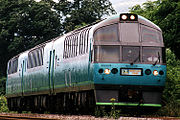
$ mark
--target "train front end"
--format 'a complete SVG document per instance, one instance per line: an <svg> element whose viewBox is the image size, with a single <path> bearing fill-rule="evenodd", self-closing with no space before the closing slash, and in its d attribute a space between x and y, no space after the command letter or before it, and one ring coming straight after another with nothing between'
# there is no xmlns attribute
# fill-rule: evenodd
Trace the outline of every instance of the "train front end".
<svg viewBox="0 0 180 120"><path fill-rule="evenodd" d="M165 51L162 35L160 28L148 20L142 17L135 14L125 14L121 14L112 18L110 18L102 22L97 25L94 31L93 48L92 62L94 67L94 76L93 76L95 87L96 105L101 105L106 106L106 105L129 106L161 107L161 100L162 92L164 88L166 77Z"/></svg>

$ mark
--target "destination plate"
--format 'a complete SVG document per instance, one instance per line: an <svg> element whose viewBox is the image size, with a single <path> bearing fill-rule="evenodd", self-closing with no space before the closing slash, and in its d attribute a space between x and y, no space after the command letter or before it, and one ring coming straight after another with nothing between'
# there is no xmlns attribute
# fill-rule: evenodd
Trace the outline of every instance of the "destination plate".
<svg viewBox="0 0 180 120"><path fill-rule="evenodd" d="M132 76L141 76L142 74L142 69L138 69L126 68L121 68L121 75Z"/></svg>

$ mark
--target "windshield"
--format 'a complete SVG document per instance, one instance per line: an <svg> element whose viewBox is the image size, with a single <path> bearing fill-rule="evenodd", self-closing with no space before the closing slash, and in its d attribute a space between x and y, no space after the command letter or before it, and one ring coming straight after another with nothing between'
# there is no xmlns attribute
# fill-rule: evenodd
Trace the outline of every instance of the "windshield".
<svg viewBox="0 0 180 120"><path fill-rule="evenodd" d="M138 47L133 47L127 46L129 47L123 47L123 56L122 61L125 62L139 62L140 60L140 48Z"/></svg>
<svg viewBox="0 0 180 120"><path fill-rule="evenodd" d="M94 46L94 54L95 52L94 61L97 62L109 62L113 63L121 61L120 60L120 47L118 46Z"/></svg>
<svg viewBox="0 0 180 120"><path fill-rule="evenodd" d="M133 64L136 63L146 63L150 64L159 63L165 63L165 55L162 52L162 47L152 47L153 46L162 46L162 36L161 32L153 28L143 25L136 23L116 23L114 24L113 24L101 27L95 30L94 37L94 62L114 63L121 62ZM144 47L142 46L150 46L151 44L151 47ZM162 54L163 54L163 58L162 59Z"/></svg>
<svg viewBox="0 0 180 120"><path fill-rule="evenodd" d="M153 63L157 61L157 63L163 62L162 61L162 49L161 48L149 47L143 47L143 55L142 59L143 57L142 61L145 62ZM160 57L160 60L157 58Z"/></svg>

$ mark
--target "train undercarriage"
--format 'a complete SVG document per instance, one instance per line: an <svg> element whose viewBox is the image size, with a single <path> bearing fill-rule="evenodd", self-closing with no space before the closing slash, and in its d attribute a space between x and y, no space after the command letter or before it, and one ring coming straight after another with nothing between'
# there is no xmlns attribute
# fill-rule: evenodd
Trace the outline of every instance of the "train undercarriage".
<svg viewBox="0 0 180 120"><path fill-rule="evenodd" d="M50 112L51 113L57 113L70 114L85 113L89 113L89 114L94 111L93 110L95 104L94 91L93 90L89 91L75 92L64 93L60 93L53 95L46 95L30 96L18 97L10 98L6 99L8 100L8 104L9 110L13 111L17 111L21 113L23 111L30 111L33 113L43 113L46 111Z"/></svg>
<svg viewBox="0 0 180 120"><path fill-rule="evenodd" d="M160 104L161 98L161 93L163 89L164 88L158 87L153 87L131 86L123 86L95 85L95 90L90 90L75 92L76 91L69 92L65 92L49 95L38 95L30 96L18 97L8 98L8 106L11 111L16 111L20 112L25 111L30 111L33 113L41 113L48 112L52 113L73 114L80 114L78 113L85 114L94 114L96 109L105 109L109 112L112 108L112 106L116 106L116 109L124 109L126 112L128 108L133 109L138 110L146 108L154 110L156 110L161 107L161 102Z"/></svg>

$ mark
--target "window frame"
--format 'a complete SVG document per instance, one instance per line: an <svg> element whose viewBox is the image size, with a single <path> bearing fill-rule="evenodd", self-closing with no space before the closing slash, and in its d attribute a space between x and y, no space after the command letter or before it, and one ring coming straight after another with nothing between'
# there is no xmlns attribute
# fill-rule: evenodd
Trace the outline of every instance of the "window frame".
<svg viewBox="0 0 180 120"><path fill-rule="evenodd" d="M163 42L162 32L154 28L140 23L140 27L141 35L140 33L141 37L141 42L144 43L155 43L162 44ZM147 29L148 30L153 32L153 35L155 32L157 36L158 34L159 39L157 41L157 38L155 42L155 40L151 41L147 41L143 40L144 36L143 32L143 28ZM150 33L148 33L148 34L152 34ZM147 34L147 33L146 33L146 34Z"/></svg>
<svg viewBox="0 0 180 120"><path fill-rule="evenodd" d="M122 46L122 52L121 50L122 58L121 62L124 63L134 62L135 59L137 64L138 63L141 63L141 46ZM127 61L128 60L123 60L124 56L124 48L128 48L126 47L133 48L139 48L139 53L138 51L139 55L138 53L139 59L139 61L137 62L136 58L137 58L136 56L134 60L134 56L133 58L132 56L133 60ZM137 52L137 51L136 50L136 52ZM126 52L126 54L127 54L127 53Z"/></svg>
<svg viewBox="0 0 180 120"><path fill-rule="evenodd" d="M44 46L40 46L40 47L34 49L30 51L29 50L27 61L27 69L29 69L37 67L43 66L44 62L43 64L44 50Z"/></svg>
<svg viewBox="0 0 180 120"><path fill-rule="evenodd" d="M109 24L101 27L95 30L93 34L93 38L95 43L97 42L102 43L111 43L114 42L112 43L118 42L119 44L120 40L119 30L120 32L119 27L119 23L111 23L113 24ZM104 41L96 40L95 37L96 34L100 29L111 26L112 25L116 25L117 30L117 34L116 38L117 36L117 41Z"/></svg>
<svg viewBox="0 0 180 120"><path fill-rule="evenodd" d="M120 63L121 61L121 49L119 45L94 45L93 48L94 52L94 56L93 59L94 57L93 62L96 63ZM100 56L97 57L96 55L97 53L95 49L99 48L97 47L102 47L100 48L105 47L115 47L116 46L118 50L119 48L118 52L119 54L118 61L113 62L111 61L107 62L109 61L104 61L100 60L103 59L99 57L102 57ZM96 59L98 58L99 60L97 61ZM100 50L100 49L101 48L97 49ZM98 52L98 54L99 54L99 53Z"/></svg>
<svg viewBox="0 0 180 120"><path fill-rule="evenodd" d="M154 60L150 61L144 61L144 56L143 58L144 54L144 48L150 48L148 49L153 50L154 49L155 50L159 49L160 51L160 62L159 59L157 63L160 64L164 63L163 60L163 47L157 46L159 47L153 46L143 46L142 49L142 63L154 64L152 63L156 62ZM153 59L154 59L154 58L153 57Z"/></svg>

